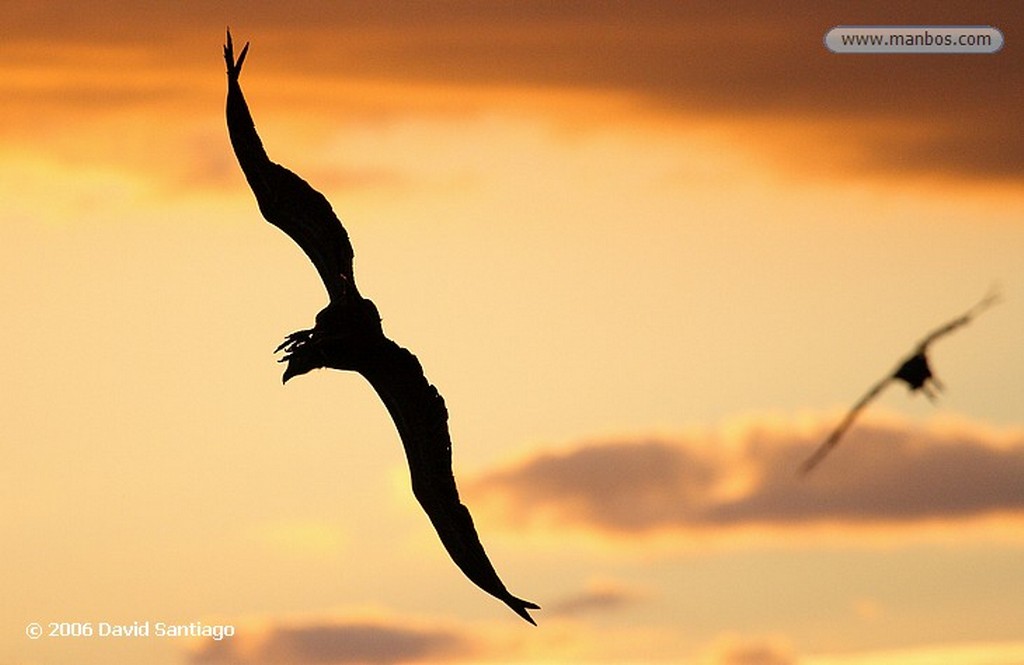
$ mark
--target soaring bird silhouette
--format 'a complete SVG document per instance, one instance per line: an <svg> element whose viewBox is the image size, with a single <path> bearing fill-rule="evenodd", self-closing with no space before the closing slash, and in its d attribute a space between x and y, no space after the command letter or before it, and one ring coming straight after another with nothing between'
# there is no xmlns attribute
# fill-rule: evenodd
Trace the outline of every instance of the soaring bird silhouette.
<svg viewBox="0 0 1024 665"><path fill-rule="evenodd" d="M891 381L899 380L906 384L910 392L922 391L933 402L936 396L935 390L943 391L943 385L932 372L927 356L928 348L933 342L967 324L976 316L999 300L999 294L994 290L965 313L934 330L919 342L911 353L890 373L870 388L850 410L828 437L800 467L800 473L805 474L812 470L838 443L860 412L888 386Z"/></svg>
<svg viewBox="0 0 1024 665"><path fill-rule="evenodd" d="M485 591L504 602L523 619L536 625L528 611L540 606L512 595L504 586L482 547L468 509L461 503L452 469L451 444L445 402L435 387L427 381L417 357L385 336L375 304L358 293L353 273L353 249L346 232L326 198L293 172L271 161L264 150L240 86L239 77L248 49L247 42L235 61L230 30L224 48L228 82L226 113L231 145L264 217L294 240L312 261L328 291L329 304L316 315L314 328L291 333L274 352L285 352L280 361L288 363L282 381L325 367L360 373L378 394L393 419L408 459L413 493L431 521L449 555L468 578Z"/></svg>

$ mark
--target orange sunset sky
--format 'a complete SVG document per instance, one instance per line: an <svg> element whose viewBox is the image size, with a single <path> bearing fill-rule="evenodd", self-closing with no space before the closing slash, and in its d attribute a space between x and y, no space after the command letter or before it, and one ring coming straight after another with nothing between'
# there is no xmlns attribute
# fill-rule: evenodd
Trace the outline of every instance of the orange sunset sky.
<svg viewBox="0 0 1024 665"><path fill-rule="evenodd" d="M662 2L37 2L7 0L0 29L0 335L5 367L0 413L0 664L686 663L696 665L1019 665L1024 663L1024 146L1024 7L1010 2ZM542 605L534 629L468 582L449 559L411 493L401 445L385 408L360 376L323 370L282 385L272 351L286 333L310 326L327 295L303 252L260 216L226 138L222 46L228 24L238 44L252 42L240 81L269 155L326 194L353 239L360 290L378 304L387 334L416 354L449 406L456 478L495 566L512 592ZM996 285L1004 301L932 349L931 362L947 389L935 405L895 385L867 410L835 452L806 480L794 471L854 401L932 329L966 310ZM833 25L995 25L1006 45L991 55L838 55L821 41ZM54 622L232 624L231 638L27 637L27 626Z"/></svg>

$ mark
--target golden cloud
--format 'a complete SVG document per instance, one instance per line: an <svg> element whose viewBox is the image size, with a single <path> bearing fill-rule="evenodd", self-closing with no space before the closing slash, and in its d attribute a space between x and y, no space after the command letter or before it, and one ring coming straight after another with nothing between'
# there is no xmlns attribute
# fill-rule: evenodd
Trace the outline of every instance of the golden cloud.
<svg viewBox="0 0 1024 665"><path fill-rule="evenodd" d="M797 476L799 464L827 434L831 423L822 422L811 428L776 423L747 426L732 439L720 433L655 440L611 441L583 444L558 452L541 452L520 462L485 474L467 484L468 495L475 506L515 525L573 526L614 535L639 535L678 530L725 530L748 527L797 528L834 524L851 525L922 525L938 521L965 521L993 516L1024 517L1024 434L1018 431L999 432L979 427L924 427L899 420L867 419L849 432L841 448L809 477Z"/></svg>
<svg viewBox="0 0 1024 665"><path fill-rule="evenodd" d="M824 32L838 24L990 24L1007 30L1021 23L1022 8L1012 3L974 2L922 3L821 3L808 0L771 7L749 2L702 6L661 0L621 4L598 2L563 4L430 3L396 12L390 6L352 2L238 3L183 10L175 4L125 6L107 2L48 4L44 13L37 3L13 2L5 12L5 43L0 52L8 82L16 75L21 82L10 98L27 105L56 100L82 109L105 103L121 106L179 98L194 102L222 71L218 51L224 25L234 25L238 40L250 39L264 77L314 80L324 92L341 82L371 81L465 89L484 87L526 91L539 89L610 92L680 117L715 117L757 127L750 148L774 141L772 127L806 123L813 130L787 147L786 154L801 153L820 171L823 166L986 179L1017 180L1024 174L1024 139L1016 130L1024 73L1010 33L1007 47L993 55L836 55L823 48ZM56 85L38 87L23 76L39 68ZM122 75L116 80L95 80L96 69L109 74L111 61Z"/></svg>
<svg viewBox="0 0 1024 665"><path fill-rule="evenodd" d="M271 624L259 629L242 629L231 639L205 641L189 655L192 663L221 663L235 665L283 665L315 663L384 665L415 660L419 662L448 662L452 659L460 660L473 652L472 640L453 629L431 626L413 626L408 621L353 618Z"/></svg>

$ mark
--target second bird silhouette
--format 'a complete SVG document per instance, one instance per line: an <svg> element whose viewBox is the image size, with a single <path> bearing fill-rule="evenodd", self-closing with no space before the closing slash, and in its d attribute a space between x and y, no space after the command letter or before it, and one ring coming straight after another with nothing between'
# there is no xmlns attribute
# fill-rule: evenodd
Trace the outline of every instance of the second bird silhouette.
<svg viewBox="0 0 1024 665"><path fill-rule="evenodd" d="M844 418L828 437L800 467L800 473L805 474L812 470L835 447L861 411L893 381L903 381L911 392L921 391L930 399L934 400L935 396L934 388L941 391L943 387L933 373L927 357L928 348L933 342L967 324L976 316L999 300L999 294L994 290L964 314L937 328L920 341L910 355L905 358L894 370L869 389L867 393L853 406Z"/></svg>

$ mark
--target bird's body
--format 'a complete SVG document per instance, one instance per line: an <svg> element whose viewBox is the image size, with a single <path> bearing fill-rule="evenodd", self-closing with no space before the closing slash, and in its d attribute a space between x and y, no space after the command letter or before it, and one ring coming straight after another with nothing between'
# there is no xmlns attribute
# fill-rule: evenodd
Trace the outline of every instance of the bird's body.
<svg viewBox="0 0 1024 665"><path fill-rule="evenodd" d="M226 113L231 145L264 217L294 240L312 261L327 289L330 303L316 315L314 328L290 334L276 351L284 351L284 381L322 367L356 372L363 376L377 392L395 423L408 460L414 495L428 516L450 556L471 581L506 604L528 622L535 623L527 610L540 607L512 595L504 586L483 549L467 508L461 503L452 470L451 446L446 405L436 388L427 381L417 357L385 336L376 306L358 292L353 273L354 252L349 237L326 198L297 175L268 159L237 80L249 47L247 43L235 61L230 32L224 50L228 79Z"/></svg>
<svg viewBox="0 0 1024 665"><path fill-rule="evenodd" d="M928 390L931 383L937 383L924 351L913 355L903 361L893 374L891 378L903 381L911 391Z"/></svg>
<svg viewBox="0 0 1024 665"><path fill-rule="evenodd" d="M921 391L930 399L935 399L935 390L942 390L943 386L934 375L927 356L929 346L938 339L969 323L972 319L998 300L998 294L993 291L965 313L934 330L918 343L910 355L904 358L897 367L869 389L849 411L840 423L800 467L800 471L803 475L810 471L834 448L862 410L873 400L893 381L903 381L911 392Z"/></svg>

